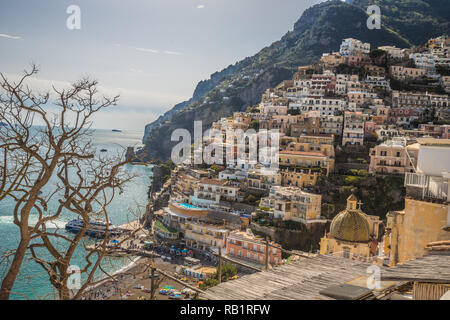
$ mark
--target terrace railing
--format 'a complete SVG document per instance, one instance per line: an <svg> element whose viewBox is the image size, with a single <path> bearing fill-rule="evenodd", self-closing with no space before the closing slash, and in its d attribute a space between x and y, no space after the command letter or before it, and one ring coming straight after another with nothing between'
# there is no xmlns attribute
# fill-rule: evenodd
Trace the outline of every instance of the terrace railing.
<svg viewBox="0 0 450 320"><path fill-rule="evenodd" d="M426 199L447 200L448 192L448 183L443 177L433 176L417 173L405 173L405 184L407 196L422 199Z"/></svg>

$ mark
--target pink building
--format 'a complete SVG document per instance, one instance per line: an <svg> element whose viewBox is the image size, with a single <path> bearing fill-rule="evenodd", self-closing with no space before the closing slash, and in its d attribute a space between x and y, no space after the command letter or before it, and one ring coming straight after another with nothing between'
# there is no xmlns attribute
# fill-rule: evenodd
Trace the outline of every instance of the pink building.
<svg viewBox="0 0 450 320"><path fill-rule="evenodd" d="M376 128L376 123L373 121L366 121L364 124L364 131L366 135L371 133L375 132Z"/></svg>
<svg viewBox="0 0 450 320"><path fill-rule="evenodd" d="M388 123L400 125L406 125L410 124L411 120L415 119L414 110L411 108L391 108L389 112L388 119Z"/></svg>
<svg viewBox="0 0 450 320"><path fill-rule="evenodd" d="M363 55L349 55L347 59L347 64L351 66L357 66L357 67L361 66L370 65L372 62L370 58L370 57Z"/></svg>
<svg viewBox="0 0 450 320"><path fill-rule="evenodd" d="M266 249L265 242L258 239L253 236L251 236L244 232L235 231L229 234L226 240L226 246L225 250L227 255L240 259L246 260L261 265L265 265ZM282 262L281 247L273 242L269 243L276 247L269 246L269 263L273 265L281 264Z"/></svg>
<svg viewBox="0 0 450 320"><path fill-rule="evenodd" d="M403 174L406 172L413 172L417 160L419 147L418 144L414 144L407 146L404 138L395 138L370 149L370 161L369 172L373 173L392 174Z"/></svg>

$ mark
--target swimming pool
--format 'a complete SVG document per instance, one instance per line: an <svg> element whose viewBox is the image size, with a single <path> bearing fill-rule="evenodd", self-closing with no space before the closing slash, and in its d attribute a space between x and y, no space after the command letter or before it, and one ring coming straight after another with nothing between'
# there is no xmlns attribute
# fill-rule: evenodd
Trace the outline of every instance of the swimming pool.
<svg viewBox="0 0 450 320"><path fill-rule="evenodd" d="M182 207L189 209L201 209L198 207L190 204L184 203L180 203L179 205Z"/></svg>

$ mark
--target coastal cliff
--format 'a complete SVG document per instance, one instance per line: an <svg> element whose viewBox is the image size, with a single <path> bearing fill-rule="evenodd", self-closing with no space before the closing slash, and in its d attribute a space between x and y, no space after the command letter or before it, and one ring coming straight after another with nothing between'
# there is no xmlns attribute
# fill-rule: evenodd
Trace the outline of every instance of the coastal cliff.
<svg viewBox="0 0 450 320"><path fill-rule="evenodd" d="M332 0L314 6L306 10L295 24L293 30L288 32L279 40L254 55L211 75L210 79L199 82L191 100L180 103L160 117L154 122L146 126L143 142L146 146L140 153L145 160L154 159L169 159L173 146L178 142L171 142L170 137L174 129L181 128L188 129L192 134L194 120L203 120L203 130L208 129L209 125L220 118L229 116L238 111L244 111L247 107L257 104L265 90L292 76L298 66L310 64L318 60L323 53L338 50L342 39L351 37L371 43L373 47L384 45L394 45L402 48L422 44L428 38L450 32L449 11L442 0L401 0L397 1L385 0L376 1L383 11L382 29L369 30L366 25L368 16L366 10L371 1L355 0L350 3ZM412 23L417 30L411 33L409 27Z"/></svg>

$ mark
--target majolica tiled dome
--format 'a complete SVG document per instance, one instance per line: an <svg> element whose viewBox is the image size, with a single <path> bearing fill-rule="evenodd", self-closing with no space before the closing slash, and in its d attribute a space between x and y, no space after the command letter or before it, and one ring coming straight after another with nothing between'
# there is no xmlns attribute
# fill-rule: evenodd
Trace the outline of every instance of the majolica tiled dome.
<svg viewBox="0 0 450 320"><path fill-rule="evenodd" d="M339 240L353 242L358 242L365 243L370 241L370 229L369 224L365 215L360 209L357 209L357 200L355 196L351 195L347 200L347 208L343 211L338 214L332 221L330 228L330 233L332 237Z"/></svg>

